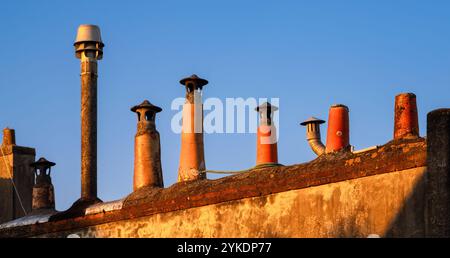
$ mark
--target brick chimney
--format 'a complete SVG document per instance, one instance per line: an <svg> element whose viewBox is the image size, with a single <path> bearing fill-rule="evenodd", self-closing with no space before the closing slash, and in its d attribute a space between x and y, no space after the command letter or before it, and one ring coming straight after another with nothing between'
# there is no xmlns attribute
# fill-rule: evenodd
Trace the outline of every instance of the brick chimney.
<svg viewBox="0 0 450 258"><path fill-rule="evenodd" d="M178 182L203 179L207 178L205 174L200 172L205 170L204 146L203 137L203 110L202 97L201 95L203 87L208 84L207 80L200 78L195 74L191 76L180 80L180 82L186 89L186 101L183 107L183 112L181 140L181 146L180 161L178 173Z"/></svg>
<svg viewBox="0 0 450 258"><path fill-rule="evenodd" d="M257 150L256 165L274 164L278 164L277 141L277 133L275 125L272 122L273 117L273 113L279 109L275 106L274 106L267 102L265 102L259 106L255 109L259 114L259 124L257 134Z"/></svg>
<svg viewBox="0 0 450 258"><path fill-rule="evenodd" d="M349 135L349 110L347 106L340 104L335 104L337 105L332 105L329 111L328 128L327 132L326 149L326 153L336 152L343 150L350 150Z"/></svg>
<svg viewBox="0 0 450 258"><path fill-rule="evenodd" d="M4 222L10 221L24 216L31 212L32 206L32 191L34 183L34 175L32 169L29 164L35 160L35 149L16 145L15 138L15 129L5 128L3 131L3 140L0 147L0 224Z"/></svg>
<svg viewBox="0 0 450 258"><path fill-rule="evenodd" d="M161 108L153 105L148 100L144 100L142 103L131 108L131 111L137 113L138 119L137 128L137 132L135 136L134 157L134 180L133 187L134 191L142 187L150 186L153 187L163 187L163 181L161 163L160 136L158 131L156 130L155 121L156 113L161 112Z"/></svg>
<svg viewBox="0 0 450 258"><path fill-rule="evenodd" d="M403 93L395 96L395 103L394 126L394 140L406 138L415 138L419 137L419 133L418 116L416 100L416 95L412 93Z"/></svg>
<svg viewBox="0 0 450 258"><path fill-rule="evenodd" d="M101 60L103 56L103 49L104 45L101 39L100 30L98 26L94 25L80 25L78 29L77 37L74 44L77 58L81 59L81 151L81 197L80 201L90 203L95 203L100 201L97 196L97 76L97 60Z"/></svg>
<svg viewBox="0 0 450 258"><path fill-rule="evenodd" d="M33 188L32 201L32 208L33 212L37 211L46 210L55 210L55 201L54 188L52 184L51 177L51 167L56 164L41 157L38 161L31 163L30 165L34 170L36 179L35 184Z"/></svg>
<svg viewBox="0 0 450 258"><path fill-rule="evenodd" d="M6 128L3 131L3 138L2 145L5 146L16 145L15 132L15 130L14 129Z"/></svg>

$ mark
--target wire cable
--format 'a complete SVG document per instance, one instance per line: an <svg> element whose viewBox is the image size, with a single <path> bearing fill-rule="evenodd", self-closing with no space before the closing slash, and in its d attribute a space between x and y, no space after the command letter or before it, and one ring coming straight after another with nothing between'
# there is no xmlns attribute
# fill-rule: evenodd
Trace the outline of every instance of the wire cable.
<svg viewBox="0 0 450 258"><path fill-rule="evenodd" d="M255 169L265 168L269 167L284 166L278 163L264 163L248 169L233 171L215 170L208 170L200 171L200 174L208 173L219 174L239 174L248 172Z"/></svg>

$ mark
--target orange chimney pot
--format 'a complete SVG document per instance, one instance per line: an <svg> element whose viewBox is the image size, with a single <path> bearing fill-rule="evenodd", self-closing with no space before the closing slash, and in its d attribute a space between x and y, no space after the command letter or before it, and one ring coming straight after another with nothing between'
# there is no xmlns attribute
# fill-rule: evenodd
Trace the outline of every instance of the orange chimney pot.
<svg viewBox="0 0 450 258"><path fill-rule="evenodd" d="M394 127L394 140L405 138L415 138L419 137L418 113L417 108L416 99L416 95L412 93L403 93L395 96L395 104Z"/></svg>
<svg viewBox="0 0 450 258"><path fill-rule="evenodd" d="M349 111L347 106L340 104L331 106L329 111L328 128L327 132L326 149L326 153L334 152L339 151L345 149L350 150L349 137Z"/></svg>
<svg viewBox="0 0 450 258"><path fill-rule="evenodd" d="M4 128L3 131L3 138L2 145L4 146L15 145L16 143L15 134L15 130L13 129L8 128Z"/></svg>

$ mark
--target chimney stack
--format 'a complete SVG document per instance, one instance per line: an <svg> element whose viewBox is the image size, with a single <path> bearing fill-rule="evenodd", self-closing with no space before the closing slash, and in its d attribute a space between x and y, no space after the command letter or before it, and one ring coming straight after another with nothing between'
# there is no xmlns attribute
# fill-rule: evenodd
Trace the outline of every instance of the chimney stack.
<svg viewBox="0 0 450 258"><path fill-rule="evenodd" d="M394 136L394 140L406 138L415 138L419 137L419 132L418 117L416 99L416 95L412 93L403 93L396 96L395 99Z"/></svg>
<svg viewBox="0 0 450 258"><path fill-rule="evenodd" d="M78 29L76 40L74 44L77 58L81 59L81 182L81 201L92 203L101 201L97 197L97 76L97 60L101 60L103 56L103 49L104 45L101 39L100 30L98 26L94 25L80 25Z"/></svg>
<svg viewBox="0 0 450 258"><path fill-rule="evenodd" d="M134 150L135 154L134 161L134 180L133 187L134 191L142 187L150 186L155 187L163 187L163 181L161 163L160 138L159 132L156 130L155 121L156 113L161 112L161 108L153 105L148 100L144 100L141 104L131 108L131 111L137 113L138 118L137 131L135 138L135 145Z"/></svg>
<svg viewBox="0 0 450 258"><path fill-rule="evenodd" d="M0 147L0 224L25 216L32 210L32 193L35 179L32 169L29 165L35 161L35 149L28 147L16 145L15 136L15 129L5 128L3 131L3 140Z"/></svg>
<svg viewBox="0 0 450 258"><path fill-rule="evenodd" d="M15 132L15 130L14 129L6 128L3 131L3 137L2 146L16 145Z"/></svg>
<svg viewBox="0 0 450 258"><path fill-rule="evenodd" d="M335 104L337 105L332 105L329 111L328 127L326 145L326 153L336 152L343 150L350 150L349 135L349 110L347 106L340 104Z"/></svg>
<svg viewBox="0 0 450 258"><path fill-rule="evenodd" d="M257 166L267 164L278 164L277 143L277 134L276 127L272 124L273 113L279 109L275 106L274 106L267 102L265 102L259 106L255 109L259 114L260 119L259 125L257 133L257 153L256 164Z"/></svg>
<svg viewBox="0 0 450 258"><path fill-rule="evenodd" d="M181 140L181 146L180 161L178 173L178 182L203 179L206 179L206 175L202 173L206 168L204 154L203 129L203 110L202 97L201 95L203 86L207 85L208 81L199 77L195 74L191 76L180 80L180 83L186 87L186 100L183 109Z"/></svg>
<svg viewBox="0 0 450 258"><path fill-rule="evenodd" d="M33 212L40 210L55 210L55 205L54 188L51 181L51 167L56 164L41 157L38 161L31 163L30 166L34 169L35 177L35 184L33 188L32 199L32 208Z"/></svg>

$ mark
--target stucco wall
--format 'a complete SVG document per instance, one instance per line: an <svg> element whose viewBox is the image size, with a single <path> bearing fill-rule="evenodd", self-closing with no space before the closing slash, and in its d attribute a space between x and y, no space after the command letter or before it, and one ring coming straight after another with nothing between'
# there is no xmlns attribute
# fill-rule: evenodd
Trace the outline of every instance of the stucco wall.
<svg viewBox="0 0 450 258"><path fill-rule="evenodd" d="M313 187L283 192L260 197L255 197L172 212L158 214L129 220L117 221L98 225L76 230L43 235L39 237L63 237L75 233L82 237L366 237L370 234L377 234L381 236L424 236L424 186L423 179L426 169L425 167L411 169L355 179Z"/></svg>
<svg viewBox="0 0 450 258"><path fill-rule="evenodd" d="M23 208L28 214L31 210L32 189L34 182L34 176L33 171L29 164L35 161L35 151L34 149L13 145L15 146L1 146L2 150L0 153L0 223L24 216ZM22 206L20 203L12 184L11 177L14 177L14 183L21 198Z"/></svg>

